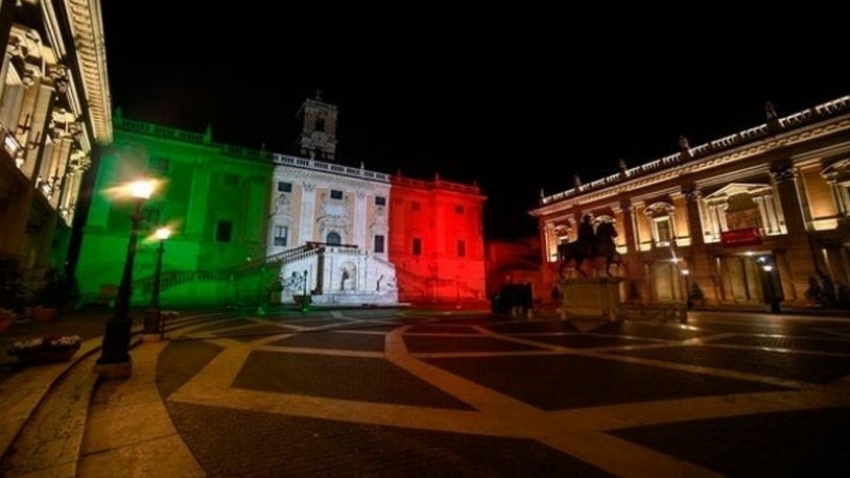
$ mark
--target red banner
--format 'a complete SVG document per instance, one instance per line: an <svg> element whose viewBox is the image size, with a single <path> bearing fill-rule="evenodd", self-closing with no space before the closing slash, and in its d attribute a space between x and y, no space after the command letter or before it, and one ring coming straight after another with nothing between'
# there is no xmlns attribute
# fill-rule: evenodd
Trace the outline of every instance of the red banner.
<svg viewBox="0 0 850 478"><path fill-rule="evenodd" d="M721 243L725 246L733 246L756 245L762 244L762 238L760 228L747 228L743 229L725 231L721 233Z"/></svg>

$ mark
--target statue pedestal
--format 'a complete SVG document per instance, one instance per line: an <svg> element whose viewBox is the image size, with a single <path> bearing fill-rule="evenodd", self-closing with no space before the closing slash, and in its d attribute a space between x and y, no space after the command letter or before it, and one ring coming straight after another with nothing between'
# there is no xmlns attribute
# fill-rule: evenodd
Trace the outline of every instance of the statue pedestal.
<svg viewBox="0 0 850 478"><path fill-rule="evenodd" d="M578 278L564 279L559 282L562 300L561 311L561 319L599 319L611 321L620 321L619 285L623 279L618 277L602 277L600 278Z"/></svg>

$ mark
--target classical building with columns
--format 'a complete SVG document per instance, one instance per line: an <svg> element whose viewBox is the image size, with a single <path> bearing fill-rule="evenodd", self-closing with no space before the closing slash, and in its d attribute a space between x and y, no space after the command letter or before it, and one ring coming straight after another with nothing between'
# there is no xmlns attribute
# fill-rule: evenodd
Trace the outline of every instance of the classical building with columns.
<svg viewBox="0 0 850 478"><path fill-rule="evenodd" d="M29 0L17 1L1 0L0 5L0 42L4 45L0 74L0 207L0 254L5 261L16 261L36 287L46 268L53 268L62 273L73 273L75 238L71 227L78 215L79 197L84 172L89 169L101 146L112 141L111 102L105 55L102 19L99 0L67 0L63 1Z"/></svg>
<svg viewBox="0 0 850 478"><path fill-rule="evenodd" d="M591 214L594 224L613 222L619 233L615 240L623 264L616 273L623 277L621 299L649 302L686 301L686 290L697 287L704 293L705 306L783 304L791 306L808 306L807 292L813 280L834 300L842 300L850 281L850 102L849 95L783 117L768 103L765 123L703 144L691 146L685 137L680 138L680 152L631 168L621 161L619 173L585 183L575 180L575 187L540 199L539 206L529 212L539 220L544 266L542 273L548 282L557 280L561 272L557 248L560 243L575 241L580 218Z"/></svg>
<svg viewBox="0 0 850 478"><path fill-rule="evenodd" d="M304 156L259 151L214 142L211 126L201 133L127 119L118 108L114 113L115 139L102 155L85 226L78 270L84 302L107 302L115 294L125 256L133 201L108 194L137 177L155 178L158 188L142 206L141 237L134 260L133 304L142 305L150 301L160 246L152 234L159 227L168 226L173 233L163 245L159 300L166 306L185 305L292 303L306 293L315 305L383 305L404 302L464 302L484 299L482 196L477 186L440 180L418 180L345 165L336 161L336 107L317 98L306 99L299 113L304 126L295 146Z"/></svg>

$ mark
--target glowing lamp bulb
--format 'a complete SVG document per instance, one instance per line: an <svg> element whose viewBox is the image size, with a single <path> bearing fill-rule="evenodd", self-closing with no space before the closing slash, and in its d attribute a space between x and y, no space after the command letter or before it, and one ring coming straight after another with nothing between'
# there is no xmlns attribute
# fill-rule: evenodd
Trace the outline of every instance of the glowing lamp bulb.
<svg viewBox="0 0 850 478"><path fill-rule="evenodd" d="M150 180L138 180L130 183L129 188L131 194L134 198L143 199L147 199L151 196L155 186L154 182Z"/></svg>
<svg viewBox="0 0 850 478"><path fill-rule="evenodd" d="M165 240L169 238L171 234L171 230L166 227L162 227L164 228L158 228L155 232L155 236L160 240Z"/></svg>

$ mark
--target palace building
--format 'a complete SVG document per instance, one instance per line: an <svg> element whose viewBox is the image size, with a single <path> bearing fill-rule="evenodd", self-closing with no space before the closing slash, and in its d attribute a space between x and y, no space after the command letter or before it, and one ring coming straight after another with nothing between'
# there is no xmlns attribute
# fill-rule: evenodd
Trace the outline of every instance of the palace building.
<svg viewBox="0 0 850 478"><path fill-rule="evenodd" d="M540 199L540 204L529 213L539 221L545 281L554 283L561 273L557 245L574 241L581 218L590 214L595 225L612 221L619 233L615 240L623 264L615 273L622 277L621 299L649 302L687 301L686 290L698 288L704 293L705 306L748 305L762 307L766 305L811 306L807 294L813 282L835 301L846 295L850 276L850 95L781 117L768 103L766 123L693 147L683 136L679 141L680 152L631 168L622 162L618 173L583 184L576 179L575 187Z"/></svg>
<svg viewBox="0 0 850 478"><path fill-rule="evenodd" d="M298 113L303 129L295 145L301 156L252 150L213 142L211 127L201 134L123 118L119 108L114 115L115 139L102 155L83 240L77 273L85 301L106 301L117 290L134 203L107 193L139 176L155 178L160 186L142 206L142 235L150 235L157 227L168 226L173 234L162 245L161 302L172 305L292 303L305 293L315 305L384 305L405 302L464 302L485 300L482 207L484 199L477 186L440 180L424 181L337 163L337 107L318 98L306 99ZM151 299L159 242L152 238L139 242L134 265L133 303L140 305Z"/></svg>
<svg viewBox="0 0 850 478"><path fill-rule="evenodd" d="M24 275L23 281L36 288L47 268L72 275L74 257L69 253L76 241L72 227L79 214L79 197L84 174L90 167L100 145L112 141L111 102L106 63L102 20L99 0L76 0L54 1L23 0L0 2L0 44L4 45L0 68L0 212L0 257L4 264L2 281L13 280L5 274L13 267ZM18 299L0 296L1 301Z"/></svg>

